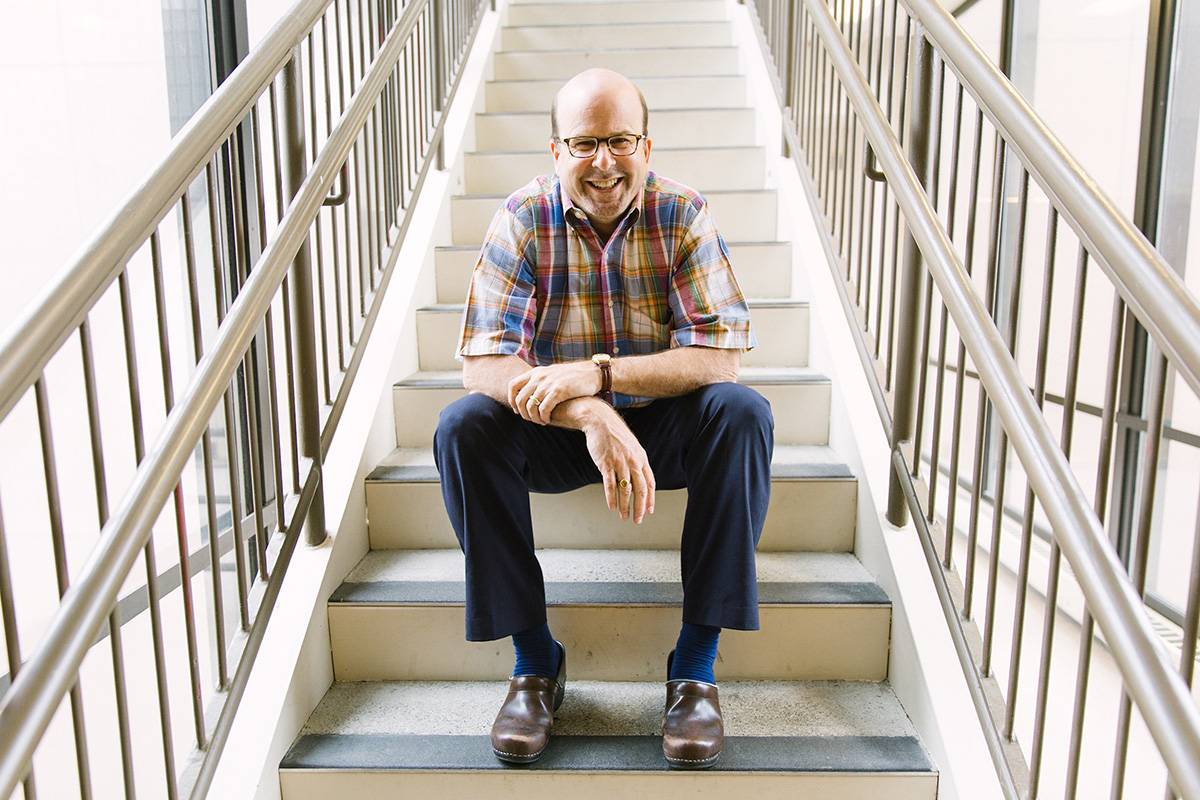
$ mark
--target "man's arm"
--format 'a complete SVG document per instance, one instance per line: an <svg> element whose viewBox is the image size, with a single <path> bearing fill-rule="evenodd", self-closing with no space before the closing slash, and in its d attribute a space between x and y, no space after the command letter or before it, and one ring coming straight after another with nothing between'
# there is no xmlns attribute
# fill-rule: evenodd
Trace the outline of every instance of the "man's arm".
<svg viewBox="0 0 1200 800"><path fill-rule="evenodd" d="M660 398L682 396L710 384L737 381L741 351L698 347L682 347L644 356L634 356L612 359L612 390L626 395ZM570 399L594 395L601 390L600 370L590 360L524 370L511 376L507 401L514 410L528 420L541 424L551 424L551 417L558 405Z"/></svg>

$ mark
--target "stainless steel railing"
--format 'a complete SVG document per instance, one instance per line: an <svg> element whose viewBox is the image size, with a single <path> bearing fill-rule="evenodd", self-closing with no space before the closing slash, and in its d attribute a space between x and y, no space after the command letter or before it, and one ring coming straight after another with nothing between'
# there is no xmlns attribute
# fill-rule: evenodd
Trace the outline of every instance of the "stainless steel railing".
<svg viewBox="0 0 1200 800"><path fill-rule="evenodd" d="M408 229L409 213L440 153L445 110L485 8L481 0L409 1L300 0L180 132L166 157L0 341L0 432L17 444L4 458L30 458L29 471L42 467L44 492L8 493L0 486L0 609L11 683L0 700L0 798L21 787L27 800L42 794L114 797L206 795L301 530L314 545L325 539L321 468ZM28 625L37 565L10 557L14 531L26 542L48 538L61 602L45 626ZM153 657L153 694L129 690L127 649L132 643ZM59 473L74 473L80 447L87 447L93 490L83 492ZM69 698L72 736L45 738L63 698ZM90 748L119 759L122 768L96 776ZM93 649L107 639L111 664L97 671ZM115 701L111 724L83 712ZM171 705L190 707L188 724L171 715ZM90 526L73 509L89 506L97 513ZM158 565L164 543L175 549L164 571ZM87 564L72 570L68 555L87 553ZM33 627L37 645L28 656L21 650ZM226 608L237 616L236 633L226 626ZM73 435L82 416L86 445ZM141 555L145 582L134 576Z"/></svg>
<svg viewBox="0 0 1200 800"><path fill-rule="evenodd" d="M1185 619L1175 664L1147 616L1144 601L1151 537L1162 525L1163 443L1189 439L1187 405L1166 406L1168 396L1196 398L1200 388L1200 310L1170 267L1100 191L944 8L930 0L759 0L754 3L786 116L786 138L824 226L826 247L893 452L894 470L888 517L899 524L911 509L1006 797L1146 796L1146 789L1200 799L1200 714L1190 692L1200 608L1200 541L1192 544ZM1135 437L1123 447L1142 458L1141 490L1121 502L1135 506L1137 533L1127 552L1118 552L1104 526L1111 509L1119 426ZM1118 381L1136 380L1137 325L1149 333L1148 396L1142 410L1118 404ZM1091 680L1111 672L1124 684L1105 698ZM1096 488L1089 494L1079 484L1090 477ZM1044 224L1031 214L1044 206Z"/></svg>

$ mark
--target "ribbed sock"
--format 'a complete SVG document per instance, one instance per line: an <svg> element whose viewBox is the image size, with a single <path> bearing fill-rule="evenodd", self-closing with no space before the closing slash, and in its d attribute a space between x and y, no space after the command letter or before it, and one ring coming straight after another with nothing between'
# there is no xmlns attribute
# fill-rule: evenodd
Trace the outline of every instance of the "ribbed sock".
<svg viewBox="0 0 1200 800"><path fill-rule="evenodd" d="M689 680L716 684L713 668L716 656L719 636L721 629L716 627L690 624L685 622L682 627L668 676L669 680Z"/></svg>
<svg viewBox="0 0 1200 800"><path fill-rule="evenodd" d="M541 626L516 633L512 637L516 658L516 664L512 674L516 676L531 675L552 678L557 677L559 655L558 650L547 623L543 623Z"/></svg>

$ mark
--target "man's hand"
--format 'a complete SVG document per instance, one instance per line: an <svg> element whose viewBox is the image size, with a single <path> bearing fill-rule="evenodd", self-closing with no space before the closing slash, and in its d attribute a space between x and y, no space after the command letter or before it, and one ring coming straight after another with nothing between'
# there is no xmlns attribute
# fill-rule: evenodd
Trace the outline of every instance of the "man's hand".
<svg viewBox="0 0 1200 800"><path fill-rule="evenodd" d="M622 520L632 517L635 523L640 524L645 515L654 513L655 495L655 479L646 454L640 443L616 412L585 422L582 427L590 454L602 475L606 501L610 510L619 510Z"/></svg>
<svg viewBox="0 0 1200 800"><path fill-rule="evenodd" d="M593 362L586 360L533 368L512 378L508 386L508 402L513 411L529 421L543 425L550 424L552 412L559 404L577 398L595 395L601 388L601 373Z"/></svg>

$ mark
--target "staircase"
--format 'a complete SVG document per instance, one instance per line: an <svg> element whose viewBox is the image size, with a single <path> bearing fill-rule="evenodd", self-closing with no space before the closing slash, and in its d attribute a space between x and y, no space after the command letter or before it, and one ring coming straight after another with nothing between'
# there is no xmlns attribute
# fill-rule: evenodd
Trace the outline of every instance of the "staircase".
<svg viewBox="0 0 1200 800"><path fill-rule="evenodd" d="M938 774L887 681L891 616L890 600L855 557L856 478L828 445L830 382L808 366L808 307L792 296L792 248L777 232L778 196L767 185L767 157L749 100L743 61L758 54L738 52L726 0L643 0L639 2L515 2L507 8L475 132L476 150L465 155L464 194L450 200L453 243L435 252L438 303L417 314L420 371L393 387L397 449L369 476L366 491L372 549L331 597L328 613L336 681L279 767L283 798L516 797L553 792L571 798L731 796L927 800L937 797ZM491 753L487 732L504 695L513 655L508 640L483 644L463 641L463 561L442 505L430 444L439 410L463 392L454 350L468 278L489 220L505 195L553 166L548 150L550 100L564 80L588 66L608 66L635 78L650 105L651 169L702 190L728 243L761 346L744 357L741 380L769 398L777 421L771 504L758 555L761 632L724 631L716 669L727 733L724 755L713 770L693 774L667 770L658 736L663 704L666 656L679 631L681 598L677 545L686 492L659 492L655 514L637 527L607 511L600 487L533 498L534 521L546 583L551 628L568 651L568 688L547 753L531 767L503 766Z"/></svg>

